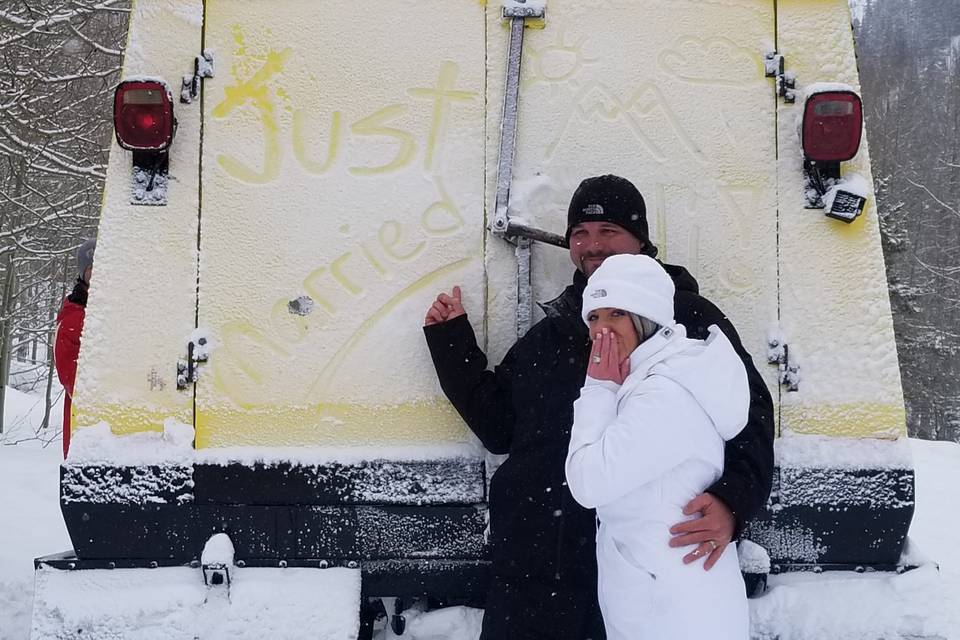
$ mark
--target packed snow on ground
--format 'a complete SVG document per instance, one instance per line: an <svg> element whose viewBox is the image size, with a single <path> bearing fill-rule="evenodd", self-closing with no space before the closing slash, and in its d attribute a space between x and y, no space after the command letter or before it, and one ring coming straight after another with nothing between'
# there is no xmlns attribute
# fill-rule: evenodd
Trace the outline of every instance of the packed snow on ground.
<svg viewBox="0 0 960 640"><path fill-rule="evenodd" d="M916 637L960 640L960 545L956 545L956 532L960 527L953 487L960 485L960 444L910 440L917 480L917 507L911 531L911 557L923 565L902 575L841 573L773 575L766 595L750 601L755 638L854 640L871 637L900 638ZM62 458L58 441L44 447L42 440L29 439L16 445L8 444L32 436L42 416L42 403L37 398L8 389L8 408L0 449L0 515L0 640L25 640L29 635L34 585L33 558L71 548L58 506L58 466ZM149 585L169 587L167 604L207 598L208 605L191 605L237 619L237 628L252 634L259 614L275 617L279 610L251 605L235 617L231 611L235 606L215 592L208 595L197 575L197 568L71 573L71 581L92 582L88 593L112 589L118 596L108 606L113 614L123 615L117 603L127 603L135 614L146 613L152 628L140 628L141 637L169 637L175 626L187 624L184 614L174 607L157 612L152 618L128 591L144 587L136 572L151 571ZM482 612L474 609L455 607L431 612L408 611L406 631L399 637L382 628L378 640L474 640L478 637ZM293 569L271 570L275 575L258 570L235 569L231 598L285 605L280 598L311 597L284 590L295 582L306 584L317 579L315 572L298 576ZM77 614L97 603L71 597L58 590L72 586L59 579L46 592L51 595L39 606L61 606ZM322 579L338 584L352 599L356 574L345 570L342 574L327 573ZM340 610L331 620L331 630L345 624ZM160 607L165 600L154 592L151 607ZM301 632L291 629L294 638Z"/></svg>
<svg viewBox="0 0 960 640"><path fill-rule="evenodd" d="M52 410L50 433L40 431L44 405L43 395L28 395L8 387L6 391L6 404L3 421L5 431L0 437L0 640L22 640L28 637L33 589L33 558L72 548L58 507L59 483L58 466L62 458L62 450L58 437L62 416L62 405L58 403Z"/></svg>
<svg viewBox="0 0 960 640"><path fill-rule="evenodd" d="M154 569L121 569L66 572L48 569L38 572L34 607L42 614L36 617L33 632L35 640L59 639L63 627L83 629L85 638L116 638L116 630L123 630L123 637L140 640L214 639L248 640L309 638L313 640L348 640L359 624L360 570L340 567L321 570L305 568L229 568L229 580L209 587L205 585L199 568L169 567ZM268 621L272 634L264 634L263 621Z"/></svg>

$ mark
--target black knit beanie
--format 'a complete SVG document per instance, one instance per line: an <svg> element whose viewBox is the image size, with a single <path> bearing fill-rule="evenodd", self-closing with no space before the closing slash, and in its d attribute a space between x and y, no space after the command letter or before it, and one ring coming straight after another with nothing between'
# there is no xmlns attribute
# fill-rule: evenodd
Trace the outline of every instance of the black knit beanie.
<svg viewBox="0 0 960 640"><path fill-rule="evenodd" d="M627 179L609 174L584 179L573 194L568 210L566 237L568 241L573 226L585 222L610 222L621 226L645 244L644 252L649 255L648 250L651 246L644 199L636 187Z"/></svg>

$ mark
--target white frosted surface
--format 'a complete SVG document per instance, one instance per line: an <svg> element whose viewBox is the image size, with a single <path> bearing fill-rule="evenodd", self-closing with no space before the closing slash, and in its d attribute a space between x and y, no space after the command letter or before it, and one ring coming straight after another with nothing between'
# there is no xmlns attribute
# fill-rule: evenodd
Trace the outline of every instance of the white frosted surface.
<svg viewBox="0 0 960 640"><path fill-rule="evenodd" d="M461 458L474 459L483 456L483 450L479 445L468 443L453 443L409 446L351 447L325 447L321 448L293 447L228 447L204 449L197 451L195 460L199 463L208 463L225 465L235 463L251 466L255 464L263 464L268 465L282 463L309 466L333 462L346 464L377 460L432 461Z"/></svg>
<svg viewBox="0 0 960 640"><path fill-rule="evenodd" d="M355 569L257 568L230 568L231 584L228 598L225 586L206 589L201 569L177 568L96 570L70 572L46 569L37 572L32 638L36 640L59 639L62 629L81 629L90 638L121 637L132 640L161 640L199 637L212 640L261 640L265 638L291 639L302 638L305 628L317 640L353 640L357 633L361 571Z"/></svg>
<svg viewBox="0 0 960 640"><path fill-rule="evenodd" d="M778 438L775 442L775 456L779 466L797 469L913 469L913 461L907 439L884 440L869 438L853 438L813 435L789 435Z"/></svg>
<svg viewBox="0 0 960 640"><path fill-rule="evenodd" d="M801 94L800 104L803 104L808 97L821 93L836 92L849 92L858 93L854 87L848 84L840 82L814 82L805 86Z"/></svg>
<svg viewBox="0 0 960 640"><path fill-rule="evenodd" d="M290 22L285 14L312 11L308 0L290 0L289 11L275 12L268 3L209 1L205 44L217 56L218 76L204 81L203 231L199 321L203 331L194 332L199 103L176 106L180 125L172 156L168 206L132 209L127 202L129 154L113 152L105 207L78 391L81 424L108 423L115 432L192 419L190 393L174 390L175 366L191 338L206 337L210 361L199 366L197 446L388 445L473 442L439 390L419 328L424 311L437 292L461 284L469 316L494 363L514 341L516 272L512 246L485 233L485 204L493 201L507 33L498 3L466 3L441 12L413 0L400 0L390 20L356 20L356 3L341 0L324 7L325 20ZM652 237L664 260L689 267L705 294L728 313L771 388L776 390L776 367L762 365L769 327L778 323L803 376L799 393L783 394L787 432L837 427L893 435L902 400L866 148L843 171L864 175L869 205L849 229L802 208L799 147L793 127L798 107L774 106L772 80L763 77L762 53L774 40L772 7L769 2L608 4L552 1L546 29L526 29L511 213L528 224L563 234L568 198L582 178L612 171L633 180L645 195ZM785 27L778 40L802 91L858 85L846 9L841 1L819 9L789 0L777 12ZM135 4L124 74L162 77L175 84L199 50L200 2L143 0ZM548 301L570 283L573 270L565 250L536 245L533 250L534 298ZM143 313L144 302L162 291L163 312ZM779 109L780 161L776 161L774 108ZM183 60L168 51L190 51Z"/></svg>
<svg viewBox="0 0 960 640"><path fill-rule="evenodd" d="M782 426L787 432L809 430L840 435L881 435L892 438L905 432L902 393L884 268L866 136L855 159L842 165L843 175L860 174L867 183L867 203L863 214L850 224L826 218L821 211L804 209L802 153L794 124L804 105L800 100L795 105L779 104L779 134L781 327L790 349L790 358L800 364L802 381L798 392L782 394ZM859 91L848 7L845 2L814 4L794 0L778 5L779 43L789 65L796 73L799 90L845 86Z"/></svg>
<svg viewBox="0 0 960 640"><path fill-rule="evenodd" d="M441 443L404 446L349 447L223 447L197 450L193 449L194 429L189 426L168 418L162 432L151 431L122 435L113 434L108 424L102 423L76 432L66 464L71 465L85 465L106 464L117 466L216 464L268 465L281 463L310 466L336 462L346 464L377 460L425 461L463 458L474 459L483 456L482 448L477 443Z"/></svg>
<svg viewBox="0 0 960 640"><path fill-rule="evenodd" d="M173 105L178 126L171 150L167 206L130 206L132 154L112 142L95 262L78 367L74 408L81 426L107 421L117 430L151 427L159 429L165 417L191 420L192 396L176 390L176 360L186 355L186 339L194 327L196 292L196 243L198 196L199 105ZM153 77L162 79L175 87L185 70L191 68L193 52L200 49L202 6L200 0L137 0L133 5L123 69L123 78ZM191 52L182 56L170 54L173 50Z"/></svg>
<svg viewBox="0 0 960 640"><path fill-rule="evenodd" d="M582 178L611 172L631 179L645 196L652 241L660 247L662 259L688 267L700 283L702 292L728 313L754 356L766 352L766 328L776 320L776 180L772 88L763 74L762 47L774 39L772 6L764 3L619 3L615 8L603 3L550 1L545 30L528 29L525 34L517 148L510 208L533 226L563 235L569 199ZM512 342L515 262L501 240L489 239L487 249L490 355L498 359ZM496 10L488 10L489 94L488 125L488 202L492 202L508 34ZM574 269L565 250L536 246L533 263L535 299L550 300L571 282ZM773 387L776 369L760 368Z"/></svg>
<svg viewBox="0 0 960 640"><path fill-rule="evenodd" d="M193 428L169 418L164 424L163 432L149 431L116 436L111 430L110 425L105 422L79 430L72 439L67 464L87 465L94 464L109 464L121 466L141 466L159 464L189 464L193 458Z"/></svg>
<svg viewBox="0 0 960 640"><path fill-rule="evenodd" d="M511 9L527 9L541 13L546 6L546 0L503 0L502 5L504 8Z"/></svg>
<svg viewBox="0 0 960 640"><path fill-rule="evenodd" d="M766 550L761 546L749 540L744 539L739 541L736 545L741 571L747 573L768 573L770 570L770 557Z"/></svg>
<svg viewBox="0 0 960 640"><path fill-rule="evenodd" d="M207 84L204 172L204 207L199 320L217 342L198 386L199 439L222 445L231 440L282 445L286 424L295 421L304 441L312 436L336 440L338 433L368 429L371 439L403 440L403 434L379 436L376 416L364 426L328 407L361 407L388 417L396 405L443 403L420 329L425 311L439 291L460 283L468 293L465 303L477 318L482 308L483 248L484 77L483 8L470 2L439 12L422 2L396 2L389 20L358 20L353 2L325 4L323 20L288 21L268 4L218 1L208 4L206 43L217 51L218 77ZM454 413L428 410L403 430L412 433L439 429L441 439L467 441L469 436ZM314 3L299 0L288 11L310 15Z"/></svg>

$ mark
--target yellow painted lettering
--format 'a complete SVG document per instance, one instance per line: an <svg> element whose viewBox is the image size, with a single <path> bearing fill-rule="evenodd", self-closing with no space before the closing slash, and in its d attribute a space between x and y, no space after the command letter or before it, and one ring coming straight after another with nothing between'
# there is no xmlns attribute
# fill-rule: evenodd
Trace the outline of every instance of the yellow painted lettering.
<svg viewBox="0 0 960 640"><path fill-rule="evenodd" d="M261 111L261 118L264 128L264 160L262 170L258 171L249 167L238 160L226 154L217 154L218 163L228 175L240 181L252 184L264 184L270 182L279 176L281 163L281 150L279 140L279 131L276 123L272 116Z"/></svg>
<svg viewBox="0 0 960 640"><path fill-rule="evenodd" d="M364 136L379 136L393 138L400 143L396 156L392 161L384 165L369 167L351 167L347 170L353 175L372 175L384 173L401 169L411 163L416 151L416 144L413 136L409 133L399 129L382 126L390 121L405 114L408 109L406 105L397 104L384 107L370 116L356 122L351 126L351 130L354 134Z"/></svg>
<svg viewBox="0 0 960 640"><path fill-rule="evenodd" d="M433 203L421 214L421 227L430 235L443 236L451 235L464 226L464 220L457 207L443 187L438 176L436 183L441 199Z"/></svg>
<svg viewBox="0 0 960 640"><path fill-rule="evenodd" d="M320 280L327 272L326 267L320 267L308 274L303 283L304 288L314 301L318 305L331 315L336 315L336 308L325 298L320 286Z"/></svg>
<svg viewBox="0 0 960 640"><path fill-rule="evenodd" d="M282 71L291 50L287 49L280 52L270 51L263 65L250 79L224 88L225 99L213 108L212 113L215 118L224 118L237 109L251 103L256 110L263 126L264 138L264 158L263 169L259 171L252 169L235 158L224 154L217 154L217 161L228 174L241 181L256 184L262 184L274 180L279 174L281 159L281 150L279 140L279 126L274 114L275 108L267 82Z"/></svg>
<svg viewBox="0 0 960 640"><path fill-rule="evenodd" d="M392 220L384 222L379 229L378 236L381 246L388 255L399 261L405 261L415 258L424 248L425 242L421 241L410 251L404 254L395 250L395 247L400 243L402 234L402 226L397 222Z"/></svg>
<svg viewBox="0 0 960 640"><path fill-rule="evenodd" d="M389 276L388 272L367 247L361 244L359 246L363 254L366 259L380 275Z"/></svg>
<svg viewBox="0 0 960 640"><path fill-rule="evenodd" d="M305 317L290 312L290 301L283 299L278 299L271 310L271 326L279 337L288 342L293 343L298 343L306 337L309 329L308 323Z"/></svg>
<svg viewBox="0 0 960 640"><path fill-rule="evenodd" d="M350 252L346 252L331 263L330 269L332 277L346 289L351 295L359 295L364 289L349 279L343 271L343 267L352 254Z"/></svg>
<svg viewBox="0 0 960 640"><path fill-rule="evenodd" d="M294 111L292 125L293 147L295 156L303 168L310 173L319 175L324 173L330 169L337 158L341 136L341 112L335 110L331 116L331 123L326 157L323 162L318 162L310 158L308 152L307 134L310 130L307 121L307 113L303 109Z"/></svg>
<svg viewBox="0 0 960 640"><path fill-rule="evenodd" d="M249 388L245 391L243 386L244 378L255 385L262 386L265 381L260 371L253 360L256 356L242 343L246 341L256 347L264 347L275 356L288 358L290 354L279 344L267 336L264 332L247 322L231 322L224 325L219 332L224 344L218 352L218 356L212 359L214 376L214 386L243 406L247 406L250 401Z"/></svg>
<svg viewBox="0 0 960 640"><path fill-rule="evenodd" d="M447 102L466 102L471 101L477 96L476 92L453 90L459 69L456 63L448 60L442 64L436 86L432 88L415 88L407 90L410 95L419 98L425 98L433 101L432 117L424 160L424 168L428 169L432 168L434 155L440 137L443 131L444 117Z"/></svg>

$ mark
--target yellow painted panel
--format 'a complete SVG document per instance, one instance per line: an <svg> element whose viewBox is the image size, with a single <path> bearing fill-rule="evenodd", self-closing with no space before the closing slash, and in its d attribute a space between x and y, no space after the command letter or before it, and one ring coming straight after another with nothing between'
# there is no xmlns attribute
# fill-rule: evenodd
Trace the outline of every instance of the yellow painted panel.
<svg viewBox="0 0 960 640"><path fill-rule="evenodd" d="M251 407L240 410L222 410L200 414L197 425L197 448L255 445L262 444L262 431L271 431L271 446L362 446L372 441L396 444L438 444L464 442L464 435L459 416L447 401L438 400L431 402L416 402L398 405L354 404L327 404L308 407L279 407L273 406Z"/></svg>
<svg viewBox="0 0 960 640"><path fill-rule="evenodd" d="M171 418L183 424L191 424L193 419L192 407L185 407L177 409L140 407L132 404L103 405L78 407L74 406L72 414L75 423L85 426L92 426L102 422L109 424L113 433L119 435L135 433L145 431L163 431L163 425L166 420Z"/></svg>
<svg viewBox="0 0 960 640"><path fill-rule="evenodd" d="M116 433L160 428L167 417L192 424L193 392L176 390L177 360L186 356L188 339L195 325L199 188L200 104L182 105L177 100L182 75L193 69L194 57L201 51L203 8L202 0L135 0L132 5L122 77L145 76L163 79L173 92L174 112L179 124L169 154L169 182L166 206L132 206L132 152L121 149L112 138L98 232L98 242L82 340L74 400L75 429L107 421Z"/></svg>
<svg viewBox="0 0 960 640"><path fill-rule="evenodd" d="M881 404L860 404L852 403L841 405L787 405L782 407L781 423L789 426L790 433L846 437L895 439L904 435L906 417L903 405Z"/></svg>
<svg viewBox="0 0 960 640"><path fill-rule="evenodd" d="M780 324L792 358L800 367L800 391L781 394L781 428L786 432L829 435L886 437L906 434L901 383L874 195L871 188L864 213L852 225L826 218L820 210L805 209L801 150L796 121L802 114L804 89L819 82L844 83L860 91L848 5L846 0L777 0L778 48L785 55L786 70L795 73L799 98L794 106L778 101L779 157L778 166L780 239ZM872 175L866 135L854 160L842 164L842 175L860 173L872 187Z"/></svg>
<svg viewBox="0 0 960 640"><path fill-rule="evenodd" d="M198 446L262 445L267 446L469 441L472 437L440 392L421 330L424 313L438 292L462 284L470 317L482 322L485 103L484 8L478 3L455 3L442 9L416 0L392 0L379 4L376 19L358 20L354 1L325 2L322 20L290 20L316 13L314 0L270 1L207 0L206 46L217 51L218 76L205 84L199 327L209 333L213 347L197 388Z"/></svg>
<svg viewBox="0 0 960 640"><path fill-rule="evenodd" d="M771 79L764 78L763 50L774 42L774 0L711 2L675 0L598 1L549 0L544 30L526 30L523 53L517 148L510 205L513 213L535 226L563 235L570 196L584 177L612 173L631 179L645 197L651 237L664 261L686 266L697 278L704 293L731 317L747 348L758 359L766 352L766 335L777 319L775 104ZM487 242L490 355L500 357L514 340L515 263L512 246L494 237ZM488 5L488 131L496 133L500 124L508 36L496 2ZM571 281L574 269L565 250L536 246L533 258L535 299L551 300ZM494 143L487 147L487 202L494 202L498 148ZM775 387L775 368L759 367L771 388Z"/></svg>

